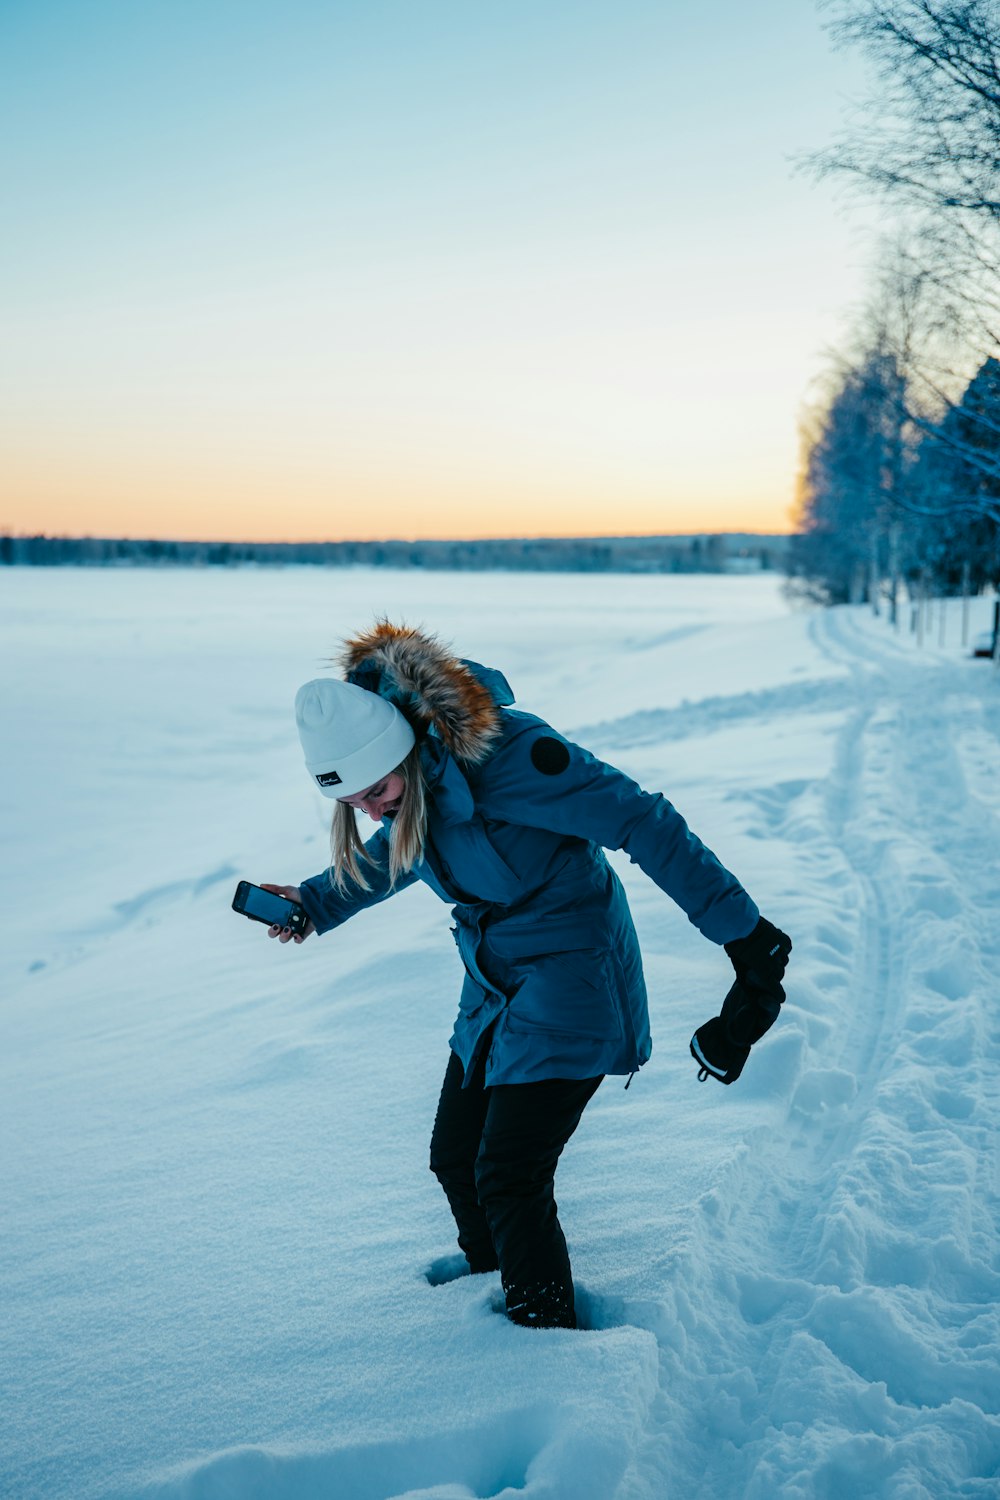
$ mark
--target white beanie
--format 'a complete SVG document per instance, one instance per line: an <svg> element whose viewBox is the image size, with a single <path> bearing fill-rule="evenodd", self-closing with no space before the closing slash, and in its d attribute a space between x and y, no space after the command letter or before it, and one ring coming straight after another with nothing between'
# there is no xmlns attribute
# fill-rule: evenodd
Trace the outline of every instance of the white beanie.
<svg viewBox="0 0 1000 1500"><path fill-rule="evenodd" d="M401 712L391 703L371 691L337 679L325 678L310 680L299 689L295 701L296 721L307 769L323 795L332 798L350 797L372 786L399 766L415 743L414 731Z"/></svg>

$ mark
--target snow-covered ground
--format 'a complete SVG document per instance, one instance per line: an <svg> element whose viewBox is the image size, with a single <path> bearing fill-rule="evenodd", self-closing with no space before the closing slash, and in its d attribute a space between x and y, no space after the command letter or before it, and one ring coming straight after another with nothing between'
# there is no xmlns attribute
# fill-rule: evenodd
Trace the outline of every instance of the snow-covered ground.
<svg viewBox="0 0 1000 1500"><path fill-rule="evenodd" d="M772 579L490 575L317 571L79 571L5 570L0 578L4 957L0 1049L0 1492L20 1500L314 1500L470 1500L764 1500L875 1496L903 1500L1000 1496L1000 1261L997 1232L1000 891L1000 673L962 655L955 605L943 647L934 627L923 649L860 610L789 614ZM668 796L795 942L787 1006L733 1089L698 1083L686 1042L728 988L729 964L636 869L618 857L648 962L655 1055L626 1094L617 1078L604 1083L560 1165L557 1193L578 1279L582 1332L522 1330L495 1313L496 1276L430 1286L423 1270L453 1246L445 1200L427 1168L427 1144L460 977L444 906L419 886L326 938L283 949L228 909L237 876L290 882L324 866L325 811L300 765L290 700L344 634L381 611L428 627L508 675L519 701Z"/></svg>

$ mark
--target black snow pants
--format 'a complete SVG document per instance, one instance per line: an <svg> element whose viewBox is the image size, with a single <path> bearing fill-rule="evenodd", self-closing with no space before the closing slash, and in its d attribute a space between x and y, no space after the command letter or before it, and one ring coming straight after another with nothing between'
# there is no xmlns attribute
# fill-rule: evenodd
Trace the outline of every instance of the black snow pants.
<svg viewBox="0 0 1000 1500"><path fill-rule="evenodd" d="M458 1228L458 1242L474 1273L500 1269L508 1317L517 1324L536 1327L576 1327L572 1276L566 1243L558 1219L553 1187L558 1158L603 1078L579 1080L550 1079L538 1082L485 1087L485 1046L467 1088L462 1088L463 1070L457 1056L451 1054L440 1096L431 1142L431 1168L445 1191Z"/></svg>

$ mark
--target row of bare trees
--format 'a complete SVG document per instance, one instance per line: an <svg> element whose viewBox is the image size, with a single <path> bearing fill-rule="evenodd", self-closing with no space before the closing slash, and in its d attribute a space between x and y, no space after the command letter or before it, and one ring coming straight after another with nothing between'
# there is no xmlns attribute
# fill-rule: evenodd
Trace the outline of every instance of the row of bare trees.
<svg viewBox="0 0 1000 1500"><path fill-rule="evenodd" d="M997 0L834 0L832 28L838 43L862 48L874 66L875 88L834 145L805 163L815 173L835 176L878 198L892 211L893 234L880 246L873 295L858 321L852 349L833 360L824 391L805 424L799 531L792 550L792 589L826 602L897 600L901 583L945 593L1000 587L1000 11Z"/></svg>

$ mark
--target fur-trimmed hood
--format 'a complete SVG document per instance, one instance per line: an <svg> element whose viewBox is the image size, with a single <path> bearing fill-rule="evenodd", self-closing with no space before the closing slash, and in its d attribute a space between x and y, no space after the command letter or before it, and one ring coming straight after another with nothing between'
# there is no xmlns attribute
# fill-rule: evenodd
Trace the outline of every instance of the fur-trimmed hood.
<svg viewBox="0 0 1000 1500"><path fill-rule="evenodd" d="M500 707L512 705L514 698L501 673L455 655L435 636L417 628L395 625L383 618L366 631L346 641L337 663L348 681L388 699L409 719L419 739L430 733L439 739L457 760L476 766L486 760L501 734Z"/></svg>

